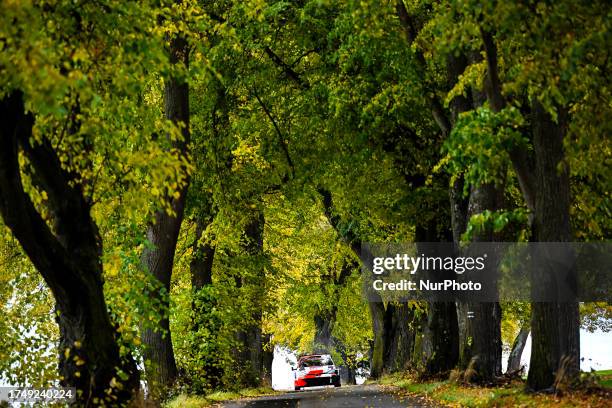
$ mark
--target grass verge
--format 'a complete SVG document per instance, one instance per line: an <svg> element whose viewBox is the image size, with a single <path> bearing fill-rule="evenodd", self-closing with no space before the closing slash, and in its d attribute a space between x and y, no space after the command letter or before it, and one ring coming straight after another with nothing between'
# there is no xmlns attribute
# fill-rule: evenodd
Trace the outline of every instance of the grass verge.
<svg viewBox="0 0 612 408"><path fill-rule="evenodd" d="M216 391L206 395L205 396L181 394L164 404L164 408L194 408L207 407L219 402L259 396L270 395L276 392L269 387L260 387L256 388L249 388L236 391Z"/></svg>
<svg viewBox="0 0 612 408"><path fill-rule="evenodd" d="M612 389L612 369L608 370L603 370L597 371L594 373L600 377L599 383L603 386Z"/></svg>
<svg viewBox="0 0 612 408"><path fill-rule="evenodd" d="M591 392L577 391L560 396L553 395L526 393L524 381L517 381L498 387L481 387L461 385L447 381L416 382L414 378L405 374L396 374L383 377L377 383L383 386L391 386L396 387L397 392L423 397L435 403L450 407L551 407L560 408L581 407L606 408L610 406L610 390L598 392ZM612 382L612 370L607 374L597 373L605 378L600 385L607 381L606 376L610 377Z"/></svg>

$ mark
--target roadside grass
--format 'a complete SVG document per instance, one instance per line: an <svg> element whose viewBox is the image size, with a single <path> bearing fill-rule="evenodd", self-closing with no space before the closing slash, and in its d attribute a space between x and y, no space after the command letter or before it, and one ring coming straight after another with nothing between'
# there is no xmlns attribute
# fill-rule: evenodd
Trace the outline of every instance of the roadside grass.
<svg viewBox="0 0 612 408"><path fill-rule="evenodd" d="M612 388L612 369L608 369L610 370L604 370L596 371L595 374L600 377L599 381L600 385L601 385L608 388Z"/></svg>
<svg viewBox="0 0 612 408"><path fill-rule="evenodd" d="M236 400L243 398L271 395L276 392L269 387L259 387L257 388L248 388L235 391L216 391L203 396L197 395L193 395L181 394L164 404L164 408L195 408L208 407L212 405L223 401Z"/></svg>
<svg viewBox="0 0 612 408"><path fill-rule="evenodd" d="M523 381L517 380L504 386L494 387L481 387L457 384L449 381L439 381L417 382L414 377L407 374L395 374L382 377L377 383L383 386L391 386L396 387L397 392L423 397L430 401L450 407L473 407L477 408L498 407L552 407L559 408L582 407L610 407L611 390L603 390L596 392L578 391L561 395L535 394L525 392L525 385ZM605 386L604 382L612 382L612 369L602 373L598 372L597 375L603 377L603 381L598 381L600 385Z"/></svg>

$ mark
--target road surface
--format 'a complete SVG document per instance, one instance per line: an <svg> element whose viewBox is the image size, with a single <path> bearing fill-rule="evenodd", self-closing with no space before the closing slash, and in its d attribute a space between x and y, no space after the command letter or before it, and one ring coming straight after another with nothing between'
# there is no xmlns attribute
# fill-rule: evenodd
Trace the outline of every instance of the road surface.
<svg viewBox="0 0 612 408"><path fill-rule="evenodd" d="M245 400L226 402L220 406L224 408L350 408L377 408L422 407L432 408L437 407L417 397L413 397L397 395L389 389L384 389L376 385L364 385L360 386L345 386L338 388L328 388L308 389L304 391L294 392Z"/></svg>

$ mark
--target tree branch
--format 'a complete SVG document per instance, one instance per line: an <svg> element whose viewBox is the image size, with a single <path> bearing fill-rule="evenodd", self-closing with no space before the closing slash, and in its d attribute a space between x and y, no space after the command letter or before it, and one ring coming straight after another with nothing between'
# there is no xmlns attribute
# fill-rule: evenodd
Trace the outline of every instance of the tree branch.
<svg viewBox="0 0 612 408"><path fill-rule="evenodd" d="M486 56L487 68L487 74L485 80L485 91L491 107L495 112L501 111L505 105L505 101L502 95L498 71L497 48L491 32L480 27L481 36L483 41Z"/></svg>
<svg viewBox="0 0 612 408"><path fill-rule="evenodd" d="M36 182L41 186L48 195L51 212L55 220L55 235L66 248L99 247L98 232L90 215L90 206L83 195L81 186L75 176L62 168L61 163L49 141L45 138L39 143L30 143L30 137L22 133L18 138L19 143L35 169Z"/></svg>
<svg viewBox="0 0 612 408"><path fill-rule="evenodd" d="M282 70L287 76L289 78L299 85L299 87L305 90L309 89L310 85L304 80L301 77L293 68L284 62L277 54L272 51L270 47L266 46L264 49L265 52L269 57L276 65L282 69Z"/></svg>
<svg viewBox="0 0 612 408"><path fill-rule="evenodd" d="M452 127L451 122L443 108L442 104L438 97L433 92L433 86L424 79L426 91L428 90L432 92L426 96L429 100L432 110L432 114L434 119L445 136L449 135ZM402 0L397 0L396 9L400 22L402 28L409 46L413 43L416 38L418 33L416 28L413 24L409 14ZM415 57L420 69L423 71L423 78L425 78L425 72L427 65L423 54L419 49L415 49Z"/></svg>
<svg viewBox="0 0 612 408"><path fill-rule="evenodd" d="M254 90L253 92L255 97L267 116L270 120L277 134L279 139L279 143L284 154L288 165L290 169L291 178L293 178L295 174L295 167L290 155L287 144L279 127L271 112L259 96Z"/></svg>
<svg viewBox="0 0 612 408"><path fill-rule="evenodd" d="M499 112L505 107L506 103L501 91L501 82L499 78L497 48L492 33L480 27L480 30L486 56L487 68L487 74L485 80L485 90L491 109L495 112ZM516 173L523 196L527 206L532 212L535 211L534 183L532 173L532 168L527 150L517 147L508 152L514 169Z"/></svg>
<svg viewBox="0 0 612 408"><path fill-rule="evenodd" d="M0 212L6 225L10 228L25 252L42 275L58 300L65 299L65 294L61 282L69 283L75 280L71 273L73 268L66 265L65 260L70 260L71 256L55 237L48 226L37 211L24 189L20 173L18 158L18 139L27 139L31 137L34 120L32 114L25 114L22 92L13 92L0 101L0 122L3 124L0 129ZM57 267L58 263L66 268Z"/></svg>
<svg viewBox="0 0 612 408"><path fill-rule="evenodd" d="M337 215L333 214L333 204L332 195L330 191L320 186L317 190L321 196L324 209L324 213L330 224L338 234L343 241L348 244L353 253L359 258L361 253L361 243L357 236L350 230L345 233L341 233L340 228L340 224L341 218Z"/></svg>

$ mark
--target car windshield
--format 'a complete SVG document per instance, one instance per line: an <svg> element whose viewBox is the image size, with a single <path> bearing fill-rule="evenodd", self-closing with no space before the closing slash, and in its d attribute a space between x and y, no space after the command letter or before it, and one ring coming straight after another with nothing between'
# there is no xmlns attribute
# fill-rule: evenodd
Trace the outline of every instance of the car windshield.
<svg viewBox="0 0 612 408"><path fill-rule="evenodd" d="M330 357L327 357L323 356L321 357L314 357L305 359L301 362L301 366L304 367L322 366L333 365L333 363Z"/></svg>

